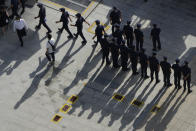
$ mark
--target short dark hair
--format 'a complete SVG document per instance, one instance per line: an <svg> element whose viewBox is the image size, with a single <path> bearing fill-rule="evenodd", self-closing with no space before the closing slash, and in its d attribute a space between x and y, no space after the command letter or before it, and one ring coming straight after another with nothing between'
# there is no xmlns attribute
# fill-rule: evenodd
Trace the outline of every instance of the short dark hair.
<svg viewBox="0 0 196 131"><path fill-rule="evenodd" d="M47 35L48 39L51 39L53 37L51 36L53 35L49 34Z"/></svg>

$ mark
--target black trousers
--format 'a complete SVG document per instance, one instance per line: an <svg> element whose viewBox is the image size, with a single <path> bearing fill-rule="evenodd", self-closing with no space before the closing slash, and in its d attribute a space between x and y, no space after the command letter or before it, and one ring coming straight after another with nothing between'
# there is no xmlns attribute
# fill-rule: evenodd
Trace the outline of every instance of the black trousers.
<svg viewBox="0 0 196 131"><path fill-rule="evenodd" d="M131 62L132 64L132 69L133 73L136 73L137 71L137 63L135 62Z"/></svg>
<svg viewBox="0 0 196 131"><path fill-rule="evenodd" d="M127 45L130 49L133 45L133 38L129 36L126 36L127 41Z"/></svg>
<svg viewBox="0 0 196 131"><path fill-rule="evenodd" d="M136 50L138 51L142 49L143 47L143 39L136 39Z"/></svg>
<svg viewBox="0 0 196 131"><path fill-rule="evenodd" d="M147 75L147 64L141 64L141 75L142 77L146 77Z"/></svg>
<svg viewBox="0 0 196 131"><path fill-rule="evenodd" d="M159 37L157 38L152 38L153 46L154 49L157 49L157 46L159 50L160 49L161 49L160 37L159 39ZM158 42L158 45L157 44Z"/></svg>
<svg viewBox="0 0 196 131"><path fill-rule="evenodd" d="M164 80L165 85L171 84L170 81L170 77L171 73L165 72L163 72Z"/></svg>
<svg viewBox="0 0 196 131"><path fill-rule="evenodd" d="M106 63L109 64L110 63L109 56L109 51L106 51L102 50L102 63L104 63L106 59Z"/></svg>
<svg viewBox="0 0 196 131"><path fill-rule="evenodd" d="M22 10L20 14L21 16L25 11L25 2L22 2Z"/></svg>
<svg viewBox="0 0 196 131"><path fill-rule="evenodd" d="M76 38L77 38L79 34L80 36L83 40L84 41L86 42L86 40L83 34L82 29L81 27L81 29L77 29Z"/></svg>
<svg viewBox="0 0 196 131"><path fill-rule="evenodd" d="M176 89L177 87L180 88L181 84L180 86L181 75L174 75L174 82Z"/></svg>
<svg viewBox="0 0 196 131"><path fill-rule="evenodd" d="M188 91L190 91L190 84L191 80L184 80L184 90L186 90L186 85L188 87Z"/></svg>
<svg viewBox="0 0 196 131"><path fill-rule="evenodd" d="M115 67L119 66L118 61L118 59L119 55L115 53L115 55L113 52L112 57L113 63L113 67Z"/></svg>
<svg viewBox="0 0 196 131"><path fill-rule="evenodd" d="M159 79L158 73L160 73L158 71L154 69L150 69L151 71L151 79L153 82L154 77L153 77L155 73L156 81L160 80Z"/></svg>
<svg viewBox="0 0 196 131"><path fill-rule="evenodd" d="M21 46L23 46L23 41L22 36L23 38L22 34L22 30L16 30L20 43L21 41Z"/></svg>
<svg viewBox="0 0 196 131"><path fill-rule="evenodd" d="M49 62L50 61L51 63L51 58L52 56L52 61L55 61L55 57L54 52L52 53L47 53L45 54Z"/></svg>
<svg viewBox="0 0 196 131"><path fill-rule="evenodd" d="M67 24L63 25L60 31L62 32L64 28L66 30L69 35L69 36L73 36L70 30L69 29L68 25Z"/></svg>
<svg viewBox="0 0 196 131"><path fill-rule="evenodd" d="M40 28L42 24L48 31L49 32L51 32L51 30L46 23L45 20L40 20L38 26L38 28Z"/></svg>
<svg viewBox="0 0 196 131"><path fill-rule="evenodd" d="M121 57L121 65L123 69L127 69L127 67L128 57Z"/></svg>
<svg viewBox="0 0 196 131"><path fill-rule="evenodd" d="M12 10L12 15L10 17L12 20L14 17L15 16L19 16L18 13L18 7L13 7Z"/></svg>

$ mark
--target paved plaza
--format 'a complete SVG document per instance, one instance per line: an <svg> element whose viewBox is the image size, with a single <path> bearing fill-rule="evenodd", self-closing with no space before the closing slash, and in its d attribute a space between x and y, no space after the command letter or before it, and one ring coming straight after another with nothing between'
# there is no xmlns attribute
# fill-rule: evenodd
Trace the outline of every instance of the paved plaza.
<svg viewBox="0 0 196 131"><path fill-rule="evenodd" d="M26 11L23 16L29 27L27 35L24 39L24 47L20 47L20 43L10 24L8 29L5 34L0 36L0 127L0 131L196 131L196 73L196 8L196 3L192 0L150 0L146 3L142 0L99 0L95 1L87 0L38 0L38 2L44 4L47 14L47 23L52 30L52 34L56 41L57 49L56 58L56 62L54 66L50 66L45 55L45 51L47 40L46 33L46 29L42 27L38 32L34 28L40 21L33 19L38 13L38 8L34 1L28 0ZM144 33L144 45L148 55L152 55L152 43L150 39L150 31L154 22L162 29L161 35L162 49L157 55L160 61L163 56L167 56L170 63L174 63L176 58L189 61L192 71L192 79L191 88L193 92L189 94L183 93L183 89L175 90L173 86L165 89L163 81L162 71L159 73L161 82L156 85L154 80L151 84L149 79L141 79L140 75L136 76L132 76L132 71L124 72L120 68L116 69L101 64L102 55L100 45L94 48L92 39L95 26L94 21L99 19L109 34L111 33L111 26L109 23L109 14L113 6L118 7L122 12L123 16L123 25L128 19L132 21L131 25L135 27L139 22ZM64 31L61 35L56 33L61 24L56 24L55 21L59 20L61 13L58 9L65 6L72 16L80 12L92 26L84 25L84 34L88 42L85 46L81 46L82 39L67 39L68 34ZM122 100L116 100L114 94L118 94L122 96ZM76 32L76 27L70 27L72 33ZM174 79L172 73L171 78L172 84ZM76 19L72 17L74 23Z"/></svg>

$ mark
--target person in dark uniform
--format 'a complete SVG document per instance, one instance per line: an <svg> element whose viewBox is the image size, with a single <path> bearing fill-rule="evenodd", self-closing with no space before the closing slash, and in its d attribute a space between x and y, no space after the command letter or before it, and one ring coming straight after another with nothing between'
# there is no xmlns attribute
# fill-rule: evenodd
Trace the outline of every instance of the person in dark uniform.
<svg viewBox="0 0 196 131"><path fill-rule="evenodd" d="M63 23L62 28L58 28L60 34L61 33L62 33L64 29L66 30L69 35L68 38L73 38L73 36L70 30L69 29L69 25L68 27L69 19L72 23L72 21L68 12L64 10L66 9L64 8L60 8L60 10L62 13L61 17L59 21L56 21L56 23L58 23L62 22Z"/></svg>
<svg viewBox="0 0 196 131"><path fill-rule="evenodd" d="M136 40L136 50L138 51L142 49L143 47L144 36L143 33L140 28L141 28L141 25L139 24L137 24L137 29L134 30L134 32Z"/></svg>
<svg viewBox="0 0 196 131"><path fill-rule="evenodd" d="M182 71L184 83L184 92L186 89L186 85L188 88L188 93L191 93L193 91L190 89L191 75L191 69L188 65L188 63L189 62L185 61L185 65L182 67Z"/></svg>
<svg viewBox="0 0 196 131"><path fill-rule="evenodd" d="M115 40L116 39L111 40L113 41L110 46L111 46L111 51L113 66L115 68L119 68L120 66L118 63L119 53L119 49L118 45L114 44L116 43Z"/></svg>
<svg viewBox="0 0 196 131"><path fill-rule="evenodd" d="M108 37L107 33L106 35L105 33L104 38L103 37L100 41L102 52L102 65L105 61L106 59L106 64L109 65L112 63L110 62L109 58L110 44L107 39Z"/></svg>
<svg viewBox="0 0 196 131"><path fill-rule="evenodd" d="M11 4L12 14L10 17L12 19L14 19L14 16L18 16L16 17L20 16L18 14L18 10L19 0L11 0Z"/></svg>
<svg viewBox="0 0 196 131"><path fill-rule="evenodd" d="M174 70L174 81L175 87L176 89L180 89L181 88L181 84L180 83L182 70L181 66L179 64L180 60L178 59L177 58L176 62L177 63L172 65L172 69Z"/></svg>
<svg viewBox="0 0 196 131"><path fill-rule="evenodd" d="M124 25L123 30L123 32L126 38L127 42L127 45L130 49L133 45L133 40L134 38L133 33L133 29L130 24L131 24L131 21L127 21L127 25Z"/></svg>
<svg viewBox="0 0 196 131"><path fill-rule="evenodd" d="M158 74L159 72L160 67L158 59L156 57L156 53L152 53L154 54L149 58L149 63L151 74L151 81L153 81L154 77L153 76L155 72L156 82L157 83L159 83L160 82Z"/></svg>
<svg viewBox="0 0 196 131"><path fill-rule="evenodd" d="M97 20L95 21L97 26L95 30L95 34L93 38L94 40L96 36L97 38L97 42L95 42L95 47L98 43L99 42L100 43L102 39L103 35L103 32L105 34L106 33L103 26L99 24L101 23L100 22L101 21Z"/></svg>
<svg viewBox="0 0 196 131"><path fill-rule="evenodd" d="M41 27L42 24L48 31L47 34L51 33L52 31L51 30L46 23L46 10L44 6L40 3L39 3L36 5L40 8L39 13L37 17L35 17L35 19L40 18L39 23L35 28L38 29L42 28Z"/></svg>
<svg viewBox="0 0 196 131"><path fill-rule="evenodd" d="M161 29L156 27L158 26L155 24L153 24L153 29L151 31L151 37L153 44L153 51L156 51L157 49L157 42L158 44L158 50L161 50L161 48L160 35Z"/></svg>
<svg viewBox="0 0 196 131"><path fill-rule="evenodd" d="M141 68L141 77L143 77L145 79L149 78L149 76L147 74L148 61L148 57L145 53L145 49L141 49L141 52L139 53L139 57Z"/></svg>
<svg viewBox="0 0 196 131"><path fill-rule="evenodd" d="M132 65L131 65L133 73L133 75L138 75L139 73L137 71L138 57L139 56L135 49L135 46L132 46L131 50L130 48L130 60Z"/></svg>
<svg viewBox="0 0 196 131"><path fill-rule="evenodd" d="M87 23L90 27L90 24L82 17L80 13L78 13L76 14L77 20L75 24L76 25L70 25L72 26L76 26L77 28L77 33L75 34L74 35L77 40L78 36L79 34L83 40L82 43L84 46L87 42L84 36L82 31L83 29L83 22Z"/></svg>
<svg viewBox="0 0 196 131"><path fill-rule="evenodd" d="M120 29L120 26L118 25L114 26L116 27L116 29L114 33L113 32L113 37L117 40L117 44L120 45L121 45L121 44L123 40L123 33Z"/></svg>
<svg viewBox="0 0 196 131"><path fill-rule="evenodd" d="M127 71L131 69L129 68L127 68L129 55L129 50L127 46L125 45L125 41L122 41L122 43L119 47L120 49L121 59L121 63L122 69L123 71Z"/></svg>
<svg viewBox="0 0 196 131"><path fill-rule="evenodd" d="M164 60L160 62L160 65L162 69L164 78L164 86L165 86L169 87L173 85L170 83L171 68L171 64L167 61L167 57L163 57Z"/></svg>
<svg viewBox="0 0 196 131"><path fill-rule="evenodd" d="M26 0L20 0L21 6L22 6L22 10L20 14L20 17L25 11L25 6Z"/></svg>
<svg viewBox="0 0 196 131"><path fill-rule="evenodd" d="M120 25L122 20L121 15L121 11L115 7L113 7L113 10L110 14L110 22L112 26L112 34L113 34L115 29L114 29L116 24Z"/></svg>

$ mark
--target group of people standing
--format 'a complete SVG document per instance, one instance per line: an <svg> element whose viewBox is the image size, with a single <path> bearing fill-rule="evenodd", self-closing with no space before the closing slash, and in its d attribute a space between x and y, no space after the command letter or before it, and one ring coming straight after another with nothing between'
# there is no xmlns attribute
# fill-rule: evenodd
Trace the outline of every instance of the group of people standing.
<svg viewBox="0 0 196 131"><path fill-rule="evenodd" d="M186 60L183 66L179 65L180 61L181 60L177 59L175 64L171 65L167 60L167 57L164 56L162 61L159 61L156 56L157 56L157 51L161 50L160 34L161 30L156 24L153 24L150 35L152 40L153 46L152 50L153 50L152 56L147 56L146 51L143 47L144 40L144 36L139 23L135 30L131 25L131 21L127 21L127 25L124 25L122 29L120 28L121 20L121 12L115 7L113 7L113 11L110 14L110 20L112 27L112 35L110 36L105 33L104 28L101 24L99 20L96 20L96 24L97 26L95 30L95 35L93 38L97 37L97 41L94 43L100 43L102 50L102 65L106 60L106 64L109 65L113 62L113 67L116 68L122 67L122 71L127 71L131 69L128 67L130 61L131 65L131 68L133 75L139 75L138 68L138 64L140 64L141 70L141 77L145 79L149 78L147 72L148 66L150 69L150 73L151 83L154 79L155 74L156 84L160 82L159 77L159 72L161 67L163 75L164 86L169 87L172 85L170 81L171 74L173 68L174 74L174 82L176 90L181 88L180 80L181 82L181 76L183 76L184 84L184 92L188 86L188 93L192 92L190 88L191 76L191 70ZM112 61L110 61L110 52ZM135 39L135 44L134 45L134 40Z"/></svg>

